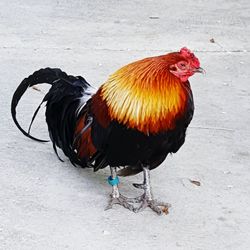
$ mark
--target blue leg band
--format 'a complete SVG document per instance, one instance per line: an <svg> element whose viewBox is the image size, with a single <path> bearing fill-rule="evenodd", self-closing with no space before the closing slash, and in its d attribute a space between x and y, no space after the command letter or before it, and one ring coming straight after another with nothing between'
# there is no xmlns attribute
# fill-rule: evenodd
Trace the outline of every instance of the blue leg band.
<svg viewBox="0 0 250 250"><path fill-rule="evenodd" d="M107 180L108 180L108 183L112 186L120 184L119 183L119 178L117 176L113 179L112 180L112 176L109 176Z"/></svg>

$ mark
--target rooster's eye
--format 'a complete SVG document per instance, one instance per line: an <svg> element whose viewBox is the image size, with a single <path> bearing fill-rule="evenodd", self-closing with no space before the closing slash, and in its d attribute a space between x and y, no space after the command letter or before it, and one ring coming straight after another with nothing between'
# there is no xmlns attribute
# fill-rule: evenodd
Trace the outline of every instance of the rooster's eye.
<svg viewBox="0 0 250 250"><path fill-rule="evenodd" d="M179 69L184 70L186 68L187 64L186 62L182 61L177 64Z"/></svg>

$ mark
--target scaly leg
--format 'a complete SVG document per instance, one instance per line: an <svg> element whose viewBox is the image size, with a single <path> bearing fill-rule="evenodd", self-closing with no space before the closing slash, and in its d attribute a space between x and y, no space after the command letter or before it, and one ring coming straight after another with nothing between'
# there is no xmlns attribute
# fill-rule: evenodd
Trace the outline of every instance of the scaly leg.
<svg viewBox="0 0 250 250"><path fill-rule="evenodd" d="M112 185L112 192L110 196L111 197L107 207L106 206L106 210L110 209L112 208L114 204L118 204L132 211L136 210L135 209L130 203L129 205L130 199L131 198L127 198L121 195L118 188L119 180L116 173L116 168L112 167L110 167L111 173L111 175L108 180L110 185Z"/></svg>
<svg viewBox="0 0 250 250"><path fill-rule="evenodd" d="M171 205L167 203L158 201L154 199L153 198L153 197L150 180L150 171L148 166L143 166L143 170L144 180L142 184L135 184L133 185L137 188L143 189L144 190L144 194L141 196L137 198L139 198L143 201L142 202L138 208L134 209L134 212L138 212L143 210L147 207L149 207L159 215L163 213L163 212L167 213L169 207L170 209Z"/></svg>

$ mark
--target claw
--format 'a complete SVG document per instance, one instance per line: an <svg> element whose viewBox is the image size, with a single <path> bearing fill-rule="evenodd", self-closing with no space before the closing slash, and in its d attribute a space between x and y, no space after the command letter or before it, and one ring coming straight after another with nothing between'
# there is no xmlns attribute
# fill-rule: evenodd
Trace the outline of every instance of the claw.
<svg viewBox="0 0 250 250"><path fill-rule="evenodd" d="M144 183L142 184L133 183L133 186L136 188L141 189L145 189L145 184Z"/></svg>
<svg viewBox="0 0 250 250"><path fill-rule="evenodd" d="M163 210L159 208L157 204L154 203L154 201L150 201L149 203L148 201L148 207L149 207L159 215L162 215L163 214Z"/></svg>

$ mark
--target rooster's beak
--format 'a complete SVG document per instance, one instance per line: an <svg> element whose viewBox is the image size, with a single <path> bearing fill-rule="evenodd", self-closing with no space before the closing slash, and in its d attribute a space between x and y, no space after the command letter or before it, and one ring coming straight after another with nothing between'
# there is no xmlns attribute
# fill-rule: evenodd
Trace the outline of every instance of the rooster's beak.
<svg viewBox="0 0 250 250"><path fill-rule="evenodd" d="M206 73L204 69L200 67L198 68L197 68L193 71L196 73L200 73L205 74Z"/></svg>

